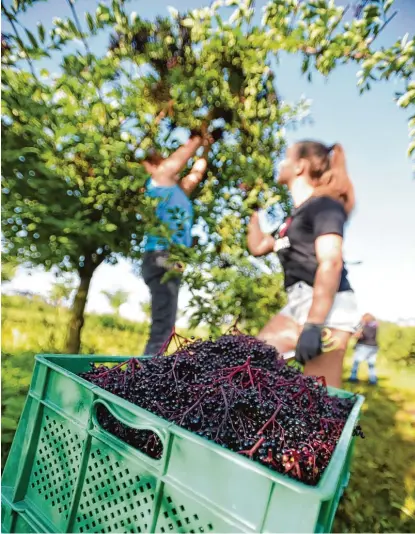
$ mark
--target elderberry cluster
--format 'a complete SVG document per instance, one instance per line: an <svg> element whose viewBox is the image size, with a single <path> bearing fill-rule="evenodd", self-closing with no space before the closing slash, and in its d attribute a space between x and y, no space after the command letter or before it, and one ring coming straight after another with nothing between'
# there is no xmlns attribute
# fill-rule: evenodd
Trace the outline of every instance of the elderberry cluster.
<svg viewBox="0 0 415 534"><path fill-rule="evenodd" d="M343 399L329 396L323 378L305 376L278 356L277 350L255 338L238 333L238 335L225 335L216 340L194 341L179 339L179 348L169 356L159 356L146 360L132 359L112 368L100 365L81 375L85 379L137 405L202 437L286 475L312 485L317 483L329 462L354 403L354 398ZM161 458L162 446L155 433L130 428L122 424L102 406L97 411L98 422L109 432L154 458ZM355 434L363 437L360 427L356 427Z"/></svg>

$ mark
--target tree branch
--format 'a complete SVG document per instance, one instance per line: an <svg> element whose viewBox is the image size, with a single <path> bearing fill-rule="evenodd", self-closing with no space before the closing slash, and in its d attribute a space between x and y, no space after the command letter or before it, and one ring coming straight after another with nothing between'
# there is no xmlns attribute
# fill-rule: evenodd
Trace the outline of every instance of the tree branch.
<svg viewBox="0 0 415 534"><path fill-rule="evenodd" d="M20 36L17 28L12 14L5 8L4 3L2 3L2 10L6 16L11 25L14 32L16 38L19 42L20 47L25 54L25 58L29 66L32 76L38 81L33 65L23 41Z"/></svg>
<svg viewBox="0 0 415 534"><path fill-rule="evenodd" d="M87 41L83 33L81 24L76 11L75 6L75 0L67 0L67 2L70 7L75 23L77 29L79 33L79 36L84 46L87 53L87 58L89 67L91 67L91 58L92 54ZM105 113L107 117L107 113L100 87L93 81L95 88L97 89L98 95L104 105Z"/></svg>
<svg viewBox="0 0 415 534"><path fill-rule="evenodd" d="M300 50L309 56L318 56L324 52L330 46L331 42L327 40L326 44L318 48L311 47L306 45L300 47ZM395 17L399 13L396 10L382 25L376 35L366 40L366 46L369 47L378 38L381 33L386 27ZM370 52L365 52L355 51L357 52L346 54L345 52L344 56L358 61L364 59L370 58ZM339 21L340 22L348 10L349 6L346 7ZM330 33L328 37L332 36Z"/></svg>
<svg viewBox="0 0 415 534"><path fill-rule="evenodd" d="M67 0L68 5L69 4L72 14L74 18L75 24L78 30L80 38L82 41L86 50L88 55L92 55L87 41L84 36L82 31L82 27L75 8L75 4L74 0Z"/></svg>

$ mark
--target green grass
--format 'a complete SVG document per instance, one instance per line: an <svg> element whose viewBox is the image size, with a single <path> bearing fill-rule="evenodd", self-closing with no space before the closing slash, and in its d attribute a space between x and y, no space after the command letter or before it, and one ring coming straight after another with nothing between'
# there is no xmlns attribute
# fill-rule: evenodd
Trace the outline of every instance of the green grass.
<svg viewBox="0 0 415 534"><path fill-rule="evenodd" d="M9 352L29 351L38 352L63 352L67 324L69 317L69 310L62 308L56 308L41 301L34 301L21 297L2 296L2 350ZM81 353L90 354L106 354L137 355L142 354L145 345L148 329L148 325L127 320L110 315L87 314L82 334Z"/></svg>
<svg viewBox="0 0 415 534"><path fill-rule="evenodd" d="M351 479L335 519L334 532L415 532L415 370L398 363L382 351L378 362L379 384L375 387L367 385L367 370L361 369L362 383L351 386L345 383L344 388L363 394L366 399L362 413L361 422L366 438L357 440L352 467ZM351 363L351 354L347 359L347 365Z"/></svg>
<svg viewBox="0 0 415 534"><path fill-rule="evenodd" d="M361 384L351 386L345 382L344 387L363 394L366 398L362 414L361 423L367 438L357 440L352 468L351 480L339 508L334 525L334 532L415 532L415 367L412 362L415 343L415 328L400 328L391 324L383 324L381 331L381 349L378 361L379 386L375 387L367 386L367 369L361 368ZM59 310L39 301L30 301L21 297L3 297L2 334L2 465L7 455L30 383L35 353L44 352L56 352L62 350L68 310ZM148 326L110 316L88 315L82 337L82 353L133 355L143 352ZM350 352L346 358L345 379L348 375L352 357Z"/></svg>

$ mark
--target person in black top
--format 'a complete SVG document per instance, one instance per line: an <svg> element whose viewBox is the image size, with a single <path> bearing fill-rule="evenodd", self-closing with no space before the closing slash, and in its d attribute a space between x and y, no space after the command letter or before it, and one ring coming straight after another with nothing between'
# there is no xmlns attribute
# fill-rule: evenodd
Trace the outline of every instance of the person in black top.
<svg viewBox="0 0 415 534"><path fill-rule="evenodd" d="M295 355L296 360L304 364L304 372L308 375L325 376L328 385L340 387L344 354L349 340L359 321L355 297L347 277L342 255L344 226L354 206L354 191L346 170L344 151L339 144L329 147L315 141L302 141L288 148L286 158L279 166L279 182L288 187L295 207L290 217L286 219L274 235L264 234L261 230L257 211L252 217L248 229L248 248L253 255L260 256L273 251L277 253L284 272L288 303L260 332L259 337L276 348L287 357Z"/></svg>
<svg viewBox="0 0 415 534"><path fill-rule="evenodd" d="M375 366L378 352L378 345L377 338L378 324L375 317L367 312L362 318L361 322L361 326L355 336L357 340L354 352L354 356L352 369L349 381L354 383L359 382L358 377L358 371L360 363L367 361L369 372L369 385L377 385L377 378Z"/></svg>

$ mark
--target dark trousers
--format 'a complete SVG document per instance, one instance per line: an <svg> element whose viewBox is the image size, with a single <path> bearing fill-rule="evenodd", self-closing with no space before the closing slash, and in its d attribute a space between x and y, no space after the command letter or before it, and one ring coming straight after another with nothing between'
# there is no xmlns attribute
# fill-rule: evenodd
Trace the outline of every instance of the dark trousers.
<svg viewBox="0 0 415 534"><path fill-rule="evenodd" d="M163 251L146 252L143 257L142 270L143 279L149 288L151 295L151 325L150 336L144 352L145 355L155 355L159 353L161 348L168 338L175 324L178 304L178 298L181 279L179 273L162 283L162 280L165 274L170 271L168 264L168 253Z"/></svg>

